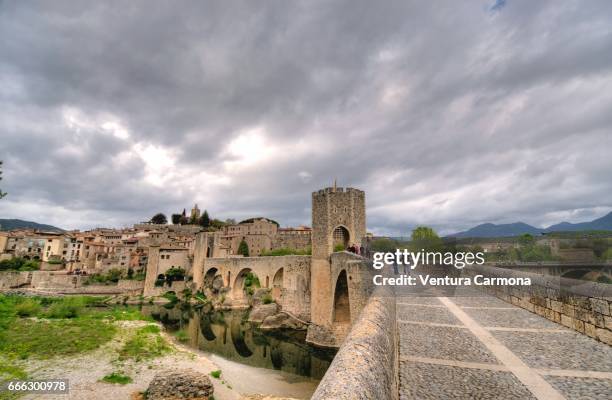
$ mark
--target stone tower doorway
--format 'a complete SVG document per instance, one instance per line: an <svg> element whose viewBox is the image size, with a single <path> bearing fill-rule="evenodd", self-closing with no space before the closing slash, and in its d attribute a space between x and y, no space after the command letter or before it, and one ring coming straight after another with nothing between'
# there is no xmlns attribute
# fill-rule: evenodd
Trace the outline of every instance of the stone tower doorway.
<svg viewBox="0 0 612 400"><path fill-rule="evenodd" d="M339 275L336 284L334 295L334 311L333 323L350 323L350 301L349 297L347 275L345 270L342 270Z"/></svg>

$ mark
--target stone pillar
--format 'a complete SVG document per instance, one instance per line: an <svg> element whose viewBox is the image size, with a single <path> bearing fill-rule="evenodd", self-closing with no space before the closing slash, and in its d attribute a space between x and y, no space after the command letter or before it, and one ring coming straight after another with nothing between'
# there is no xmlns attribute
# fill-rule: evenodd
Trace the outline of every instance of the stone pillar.
<svg viewBox="0 0 612 400"><path fill-rule="evenodd" d="M159 252L160 248L159 245L153 245L149 247L147 267L146 268L146 273L145 284L143 294L145 296L149 296L154 294L155 288L155 282L157 278L159 265Z"/></svg>
<svg viewBox="0 0 612 400"><path fill-rule="evenodd" d="M205 261L207 253L208 247L208 232L201 232L196 235L194 247L194 255L192 271L193 277L193 281L195 285L197 290L202 288L204 283L204 277Z"/></svg>

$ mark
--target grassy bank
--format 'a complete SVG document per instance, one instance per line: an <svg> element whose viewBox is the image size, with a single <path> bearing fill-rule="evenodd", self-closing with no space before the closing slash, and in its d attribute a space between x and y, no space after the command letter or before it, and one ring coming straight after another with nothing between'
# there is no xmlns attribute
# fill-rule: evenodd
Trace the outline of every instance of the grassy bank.
<svg viewBox="0 0 612 400"><path fill-rule="evenodd" d="M64 357L78 354L94 350L110 341L120 330L115 321L134 321L138 320L153 321L150 317L144 317L136 307L108 306L103 303L103 298L82 296L53 298L0 295L0 383L10 379L22 379L29 378L26 369L29 360L44 360L59 356ZM153 324L132 332L117 356L118 359L129 359L137 360L160 356L171 349L159 334L159 328Z"/></svg>

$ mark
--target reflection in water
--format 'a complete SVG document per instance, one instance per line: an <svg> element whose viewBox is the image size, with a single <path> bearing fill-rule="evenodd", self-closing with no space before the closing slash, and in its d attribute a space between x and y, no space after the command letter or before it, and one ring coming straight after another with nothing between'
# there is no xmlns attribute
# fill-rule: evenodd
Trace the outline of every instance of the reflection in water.
<svg viewBox="0 0 612 400"><path fill-rule="evenodd" d="M219 355L227 359L252 366L278 370L315 379L321 379L331 362L335 353L333 351L314 348L305 343L305 331L283 331L269 332L259 330L255 325L247 321L248 313L240 311L204 313L188 308L182 308L177 307L170 309L155 306L143 307L143 312L148 313L161 322L170 331L182 329L189 335L189 345L200 350Z"/></svg>

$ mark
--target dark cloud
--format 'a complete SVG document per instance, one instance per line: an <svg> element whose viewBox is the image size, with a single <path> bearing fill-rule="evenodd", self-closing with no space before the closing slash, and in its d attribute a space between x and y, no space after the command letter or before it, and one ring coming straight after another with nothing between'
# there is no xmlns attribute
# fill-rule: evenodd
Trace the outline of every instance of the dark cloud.
<svg viewBox="0 0 612 400"><path fill-rule="evenodd" d="M427 223L447 232L485 221L502 222L522 220L536 225L597 216L612 208L612 183L609 179L612 117L612 7L607 1L507 3L503 1L464 4L354 1L260 2L57 2L0 2L0 131L5 171L2 189L10 193L0 204L1 216L37 219L67 227L123 225L142 220L160 210L170 214L196 201L214 216L239 218L265 214L286 225L309 223L310 192L334 181L367 190L369 227L379 233L405 234L414 224Z"/></svg>

